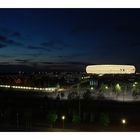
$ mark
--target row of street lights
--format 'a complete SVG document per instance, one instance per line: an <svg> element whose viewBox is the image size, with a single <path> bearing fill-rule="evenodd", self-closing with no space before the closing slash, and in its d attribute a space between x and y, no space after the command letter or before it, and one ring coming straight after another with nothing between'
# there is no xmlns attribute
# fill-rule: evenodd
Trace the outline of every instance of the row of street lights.
<svg viewBox="0 0 140 140"><path fill-rule="evenodd" d="M117 90L121 90L121 87L119 83L118 82L115 86L116 91ZM138 84L138 82L134 82L132 86L133 88L137 86ZM104 88L107 90L110 88L106 85ZM93 90L94 89L93 84L90 89Z"/></svg>
<svg viewBox="0 0 140 140"><path fill-rule="evenodd" d="M121 124L123 125L123 129L127 123L126 119L124 118L121 119ZM64 125L65 125L64 122L66 117L64 115L61 117L63 124L63 130L65 128Z"/></svg>
<svg viewBox="0 0 140 140"><path fill-rule="evenodd" d="M126 119L124 118L121 119L121 124L123 125L123 129L127 123ZM64 114L61 118L63 123L63 130L65 128L65 124L64 124L66 116L65 118Z"/></svg>

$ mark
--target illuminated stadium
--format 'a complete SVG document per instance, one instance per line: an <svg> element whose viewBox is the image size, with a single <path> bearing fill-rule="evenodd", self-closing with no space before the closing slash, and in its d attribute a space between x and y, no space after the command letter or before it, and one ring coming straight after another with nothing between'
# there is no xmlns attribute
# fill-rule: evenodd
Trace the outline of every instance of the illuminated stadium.
<svg viewBox="0 0 140 140"><path fill-rule="evenodd" d="M90 65L86 67L86 72L90 74L131 74L135 73L135 67L131 65Z"/></svg>

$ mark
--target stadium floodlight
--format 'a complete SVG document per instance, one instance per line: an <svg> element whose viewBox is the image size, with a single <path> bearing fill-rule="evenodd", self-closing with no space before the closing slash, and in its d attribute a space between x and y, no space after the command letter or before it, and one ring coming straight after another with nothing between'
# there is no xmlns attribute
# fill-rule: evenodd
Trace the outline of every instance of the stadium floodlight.
<svg viewBox="0 0 140 140"><path fill-rule="evenodd" d="M88 65L86 68L86 72L89 74L99 74L97 75L106 74L134 74L136 70L135 66L131 65Z"/></svg>

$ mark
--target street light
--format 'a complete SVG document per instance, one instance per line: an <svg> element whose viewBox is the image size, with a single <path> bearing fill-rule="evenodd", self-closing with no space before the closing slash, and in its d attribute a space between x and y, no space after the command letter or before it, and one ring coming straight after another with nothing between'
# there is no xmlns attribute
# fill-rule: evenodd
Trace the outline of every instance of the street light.
<svg viewBox="0 0 140 140"><path fill-rule="evenodd" d="M137 83L139 82L134 82L135 85L139 84Z"/></svg>
<svg viewBox="0 0 140 140"><path fill-rule="evenodd" d="M108 86L105 86L106 91L108 88Z"/></svg>
<svg viewBox="0 0 140 140"><path fill-rule="evenodd" d="M133 83L133 87L136 87L135 83L134 85Z"/></svg>
<svg viewBox="0 0 140 140"><path fill-rule="evenodd" d="M93 90L95 88L92 87L89 89Z"/></svg>
<svg viewBox="0 0 140 140"><path fill-rule="evenodd" d="M121 121L124 126L126 123L126 119L122 119Z"/></svg>
<svg viewBox="0 0 140 140"><path fill-rule="evenodd" d="M127 122L125 118L124 117L121 121L122 125L123 125L123 129L124 129Z"/></svg>
<svg viewBox="0 0 140 140"><path fill-rule="evenodd" d="M61 118L63 123L63 129L64 127L64 123L65 117L64 114Z"/></svg>

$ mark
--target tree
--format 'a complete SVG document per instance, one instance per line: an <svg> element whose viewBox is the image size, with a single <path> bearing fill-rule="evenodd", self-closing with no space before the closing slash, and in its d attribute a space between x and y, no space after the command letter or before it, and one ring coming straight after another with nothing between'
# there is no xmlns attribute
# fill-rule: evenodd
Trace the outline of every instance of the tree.
<svg viewBox="0 0 140 140"><path fill-rule="evenodd" d="M137 93L135 89L132 93L132 97L135 99L139 98L138 97L137 95L139 94Z"/></svg>
<svg viewBox="0 0 140 140"><path fill-rule="evenodd" d="M48 116L48 120L51 124L51 127L53 127L53 123L54 125L58 117L56 113L49 113Z"/></svg>
<svg viewBox="0 0 140 140"><path fill-rule="evenodd" d="M76 124L80 123L80 119L81 120L79 115L73 115L72 121L75 125Z"/></svg>
<svg viewBox="0 0 140 140"><path fill-rule="evenodd" d="M116 84L115 87L114 91L115 90L116 97L118 97L120 93L122 90L121 86L119 85L121 84Z"/></svg>
<svg viewBox="0 0 140 140"><path fill-rule="evenodd" d="M106 99L104 95L104 93L100 92L99 94L98 92L97 99L100 100L105 100Z"/></svg>
<svg viewBox="0 0 140 140"><path fill-rule="evenodd" d="M25 125L28 130L31 126L32 116L32 110L29 108L25 110L24 113Z"/></svg>
<svg viewBox="0 0 140 140"><path fill-rule="evenodd" d="M88 90L83 94L83 98L86 99L90 99L91 98L91 94L90 90Z"/></svg>
<svg viewBox="0 0 140 140"><path fill-rule="evenodd" d="M121 86L118 84L116 84L115 87L115 92L117 93L121 92Z"/></svg>
<svg viewBox="0 0 140 140"><path fill-rule="evenodd" d="M61 99L62 98L66 95L62 92L60 95L61 95Z"/></svg>
<svg viewBox="0 0 140 140"><path fill-rule="evenodd" d="M100 91L104 93L107 92L108 92L109 88L107 85L103 84L102 84L100 88Z"/></svg>
<svg viewBox="0 0 140 140"><path fill-rule="evenodd" d="M71 92L70 94L69 92L68 99L70 100L79 98L78 97L78 93L76 92Z"/></svg>
<svg viewBox="0 0 140 140"><path fill-rule="evenodd" d="M101 113L100 116L99 120L100 118L100 124L103 126L107 127L110 123L110 121L108 113Z"/></svg>
<svg viewBox="0 0 140 140"><path fill-rule="evenodd" d="M56 98L56 100L60 100L60 94L58 94Z"/></svg>

